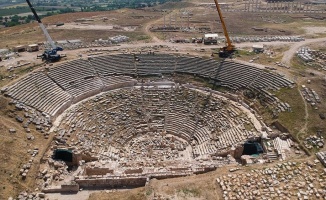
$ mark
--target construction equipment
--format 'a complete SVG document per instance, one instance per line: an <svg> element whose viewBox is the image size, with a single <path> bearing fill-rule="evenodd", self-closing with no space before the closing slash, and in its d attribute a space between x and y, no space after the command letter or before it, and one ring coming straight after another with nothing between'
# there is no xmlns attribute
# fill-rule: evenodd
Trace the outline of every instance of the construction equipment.
<svg viewBox="0 0 326 200"><path fill-rule="evenodd" d="M232 43L229 37L227 30L221 10L217 0L214 0L219 16L223 29L224 34L226 39L227 46L220 48L219 55L220 57L225 58L229 57L230 56L236 51L235 47Z"/></svg>
<svg viewBox="0 0 326 200"><path fill-rule="evenodd" d="M47 39L47 42L50 44L51 48L52 49L46 49L42 55L41 56L42 60L44 60L47 62L55 62L59 60L60 60L61 57L60 54L57 54L57 51L61 51L64 49L60 47L57 47L52 39L49 34L45 27L41 21L34 8L30 2L31 1L27 0L26 1L30 8L35 18L38 22L43 32Z"/></svg>

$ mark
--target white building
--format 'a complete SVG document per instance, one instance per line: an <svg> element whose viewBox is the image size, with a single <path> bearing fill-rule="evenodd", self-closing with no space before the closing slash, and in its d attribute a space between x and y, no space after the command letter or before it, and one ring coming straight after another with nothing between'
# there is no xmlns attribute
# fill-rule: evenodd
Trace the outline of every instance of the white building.
<svg viewBox="0 0 326 200"><path fill-rule="evenodd" d="M218 34L212 33L214 34L205 34L204 37L204 44L217 44L217 42Z"/></svg>

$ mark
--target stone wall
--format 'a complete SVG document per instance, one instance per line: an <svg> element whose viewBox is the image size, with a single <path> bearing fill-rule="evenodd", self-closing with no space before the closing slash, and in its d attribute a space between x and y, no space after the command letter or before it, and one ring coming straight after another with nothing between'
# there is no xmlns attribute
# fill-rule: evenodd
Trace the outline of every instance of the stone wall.
<svg viewBox="0 0 326 200"><path fill-rule="evenodd" d="M177 167L179 168L175 167L174 168L170 168L171 171L186 171L191 169L187 167Z"/></svg>
<svg viewBox="0 0 326 200"><path fill-rule="evenodd" d="M112 172L114 171L108 168L98 168L94 167L96 168L86 168L85 173L85 174L89 176L96 175L105 175L109 173L110 174L114 173Z"/></svg>
<svg viewBox="0 0 326 200"><path fill-rule="evenodd" d="M145 185L147 178L146 176L141 176L137 177L105 177L89 178L91 177L77 179L75 180L79 185L82 188L111 188L130 187L141 187Z"/></svg>
<svg viewBox="0 0 326 200"><path fill-rule="evenodd" d="M102 91L103 85L102 88L101 88L87 92L88 93L83 93L83 94L73 98L73 104L75 104L81 101L82 100L86 99L86 98L94 96L98 94Z"/></svg>
<svg viewBox="0 0 326 200"><path fill-rule="evenodd" d="M194 174L191 172L184 172L182 173L180 172L178 173L170 174L172 173L166 174L167 173L163 174L152 174L151 173L150 178L161 179L175 178L180 177L189 176Z"/></svg>
<svg viewBox="0 0 326 200"><path fill-rule="evenodd" d="M289 133L288 129L282 125L279 121L276 121L271 124L274 126L280 131L284 133Z"/></svg>
<svg viewBox="0 0 326 200"><path fill-rule="evenodd" d="M128 87L132 87L138 82L136 81L128 81L130 82L116 83L118 84L108 85L104 85L102 90L103 92L116 89Z"/></svg>
<svg viewBox="0 0 326 200"><path fill-rule="evenodd" d="M129 174L142 173L143 171L143 169L141 168L137 168L139 169L129 169L125 170L125 174Z"/></svg>
<svg viewBox="0 0 326 200"><path fill-rule="evenodd" d="M77 193L79 190L79 185L77 184L64 184L59 187L44 188L42 191L42 192L47 193Z"/></svg>

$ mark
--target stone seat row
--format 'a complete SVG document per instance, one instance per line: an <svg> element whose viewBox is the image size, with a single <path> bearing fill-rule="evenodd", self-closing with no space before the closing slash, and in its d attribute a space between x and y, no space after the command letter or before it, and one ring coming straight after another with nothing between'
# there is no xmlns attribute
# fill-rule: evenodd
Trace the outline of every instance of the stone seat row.
<svg viewBox="0 0 326 200"><path fill-rule="evenodd" d="M177 72L180 73L184 73L197 74L205 77L214 79L220 82L220 85L228 87L235 90L246 87L250 85L257 88L266 88L277 89L280 87L285 87L292 86L293 82L290 81L279 75L268 72L265 72L261 69L247 65L228 61L218 62L211 59L204 59L197 57L186 57L182 56L176 57L172 55L164 54L147 55L143 54L137 55L138 61L133 61L133 55L123 55L129 58L122 61L119 60L119 66L109 73L118 73L135 74L135 70L130 73L130 70L122 71L127 66L132 66L132 63L135 62L136 74L142 76L168 74ZM103 69L109 67L111 63L113 69L115 65L112 61L106 64L100 64ZM110 60L112 56L101 56L106 59ZM130 64L123 63L126 61L131 62ZM100 56L93 59L102 59ZM125 67L118 67L123 66Z"/></svg>
<svg viewBox="0 0 326 200"><path fill-rule="evenodd" d="M124 83L129 82L137 82L136 80L129 76L100 76L100 77L102 81L105 86L110 86Z"/></svg>
<svg viewBox="0 0 326 200"><path fill-rule="evenodd" d="M166 123L165 126L167 131L179 136L189 142L191 141L191 136L192 132L195 128L194 123L190 123L190 120L185 120L186 116L186 115L179 113L177 114L173 113L169 113L165 122Z"/></svg>
<svg viewBox="0 0 326 200"><path fill-rule="evenodd" d="M89 92L96 90L101 90L101 89L103 86L103 84L100 78L94 77L95 78L85 79L81 79L77 80L72 84L66 87L66 91L72 95L74 97L78 97L83 95Z"/></svg>
<svg viewBox="0 0 326 200"><path fill-rule="evenodd" d="M217 149L216 149L215 145L212 144L208 142L205 142L205 143L198 145L193 148L193 153L194 157L197 157L201 155L204 155L216 153Z"/></svg>
<svg viewBox="0 0 326 200"><path fill-rule="evenodd" d="M192 58L183 57L180 61L177 62L176 72L185 73L198 74L207 77L212 77L214 74L214 72L217 72L218 64L216 61L210 59Z"/></svg>
<svg viewBox="0 0 326 200"><path fill-rule="evenodd" d="M67 62L55 67L49 69L48 74L48 76L64 89L65 89L69 87L70 83L80 79L88 78L89 77L93 77L97 75L94 69L90 65L88 61L84 60L75 60L73 61Z"/></svg>
<svg viewBox="0 0 326 200"><path fill-rule="evenodd" d="M151 60L140 58L142 61L141 63L137 63L137 71L138 75L160 75L160 74L177 72L184 73L189 73L198 74L207 77L211 77L221 82L223 86L231 87L234 89L238 89L242 87L246 87L251 84L255 80L254 87L270 87L273 89L277 89L279 86L284 87L291 85L292 83L282 77L269 73L264 72L260 69L242 64L226 61L222 63L218 63L214 60L197 58L186 57L176 58L176 64L177 66L175 70L170 66L165 65L168 62L161 63L159 54L154 56L149 56ZM169 63L173 64L176 57L170 56L171 58ZM261 74L262 74L260 79L255 79ZM169 56L164 56L164 59L168 59ZM131 55L130 56L129 61L132 60ZM158 58L158 61L156 62L155 58Z"/></svg>
<svg viewBox="0 0 326 200"><path fill-rule="evenodd" d="M136 74L135 70L135 65L133 60L128 58L126 59L116 56L111 56L109 57L105 56L101 56L99 57L95 57L90 60L91 65L92 65L99 75L100 74L104 75L117 74L127 74L134 75Z"/></svg>
<svg viewBox="0 0 326 200"><path fill-rule="evenodd" d="M101 85L110 84L110 76L105 75L118 72L122 74L134 74L139 70L141 74L146 75L148 70L152 75L155 71L161 74L165 70L166 72L172 70L170 67L157 69L158 65L147 66L148 62L146 64L146 69L141 69L137 69L134 56L130 55L121 54L119 55L100 56L92 58L90 61L82 60L78 60L67 62L56 67L50 68L45 79L40 79L38 86L32 86L32 88L41 88L33 90L34 94L29 95L28 91L30 86L33 81L28 81L23 84L16 84L16 90L11 89L10 92L13 97L38 107L38 109L42 109L52 113L58 108L55 106L51 106L38 102L37 97L46 96L50 98L48 102L60 105L63 101L56 101L61 98L65 101L71 98L67 92L75 96L84 96L84 93L95 93L100 90ZM158 55L146 56L142 55L141 60L145 61L153 59L157 57L161 63L171 58L169 63L173 63L175 59L177 68L172 71L176 71L201 74L201 69L207 68L207 74L216 73L215 79L221 82L221 85L235 89L248 86L260 89L268 88L276 89L280 87L290 86L292 83L279 75L265 72L260 69L246 65L227 61L220 63L210 59L195 58L187 57L178 57L167 55ZM51 99L48 91L52 91L60 95L55 95L56 99ZM94 66L95 60L105 60L98 65ZM217 67L213 66L215 62L220 65ZM52 79L58 85L50 83ZM114 67L114 62L121 65ZM42 94L37 91L44 91ZM59 86L65 91L60 90ZM20 86L25 85L26 87Z"/></svg>
<svg viewBox="0 0 326 200"><path fill-rule="evenodd" d="M216 143L216 147L219 149L224 149L245 141L250 138L255 136L255 134L249 131L241 129L238 127L232 127L227 131L223 133L222 134L219 138L219 139Z"/></svg>
<svg viewBox="0 0 326 200"><path fill-rule="evenodd" d="M7 95L13 98L29 105L39 110L43 111L52 115L56 113L57 110L64 105L70 103L72 98L68 93L64 91L59 87L47 76L41 72L37 72L29 75L10 87L8 89Z"/></svg>
<svg viewBox="0 0 326 200"><path fill-rule="evenodd" d="M210 140L210 133L208 129L205 126L201 128L196 130L194 136L194 138L199 142L197 143L201 144L205 142Z"/></svg>

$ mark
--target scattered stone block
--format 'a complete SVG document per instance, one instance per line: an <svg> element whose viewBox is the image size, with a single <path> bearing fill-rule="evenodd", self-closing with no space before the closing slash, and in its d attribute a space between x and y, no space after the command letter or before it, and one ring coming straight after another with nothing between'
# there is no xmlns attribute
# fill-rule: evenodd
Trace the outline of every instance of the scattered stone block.
<svg viewBox="0 0 326 200"><path fill-rule="evenodd" d="M11 134L16 133L16 129L12 128L10 128L9 131L9 133L13 133Z"/></svg>

